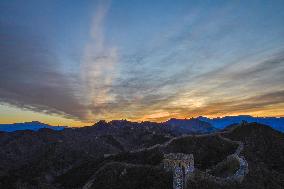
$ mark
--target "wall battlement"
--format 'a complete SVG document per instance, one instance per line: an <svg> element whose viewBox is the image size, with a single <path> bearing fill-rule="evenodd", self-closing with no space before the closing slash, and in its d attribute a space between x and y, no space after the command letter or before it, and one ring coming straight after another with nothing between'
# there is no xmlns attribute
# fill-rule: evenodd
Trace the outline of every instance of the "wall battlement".
<svg viewBox="0 0 284 189"><path fill-rule="evenodd" d="M163 161L164 169L168 171L172 171L173 173L173 189L185 189L188 179L190 178L194 171L194 158L192 154L175 153L172 153L168 154L164 154L164 159Z"/></svg>

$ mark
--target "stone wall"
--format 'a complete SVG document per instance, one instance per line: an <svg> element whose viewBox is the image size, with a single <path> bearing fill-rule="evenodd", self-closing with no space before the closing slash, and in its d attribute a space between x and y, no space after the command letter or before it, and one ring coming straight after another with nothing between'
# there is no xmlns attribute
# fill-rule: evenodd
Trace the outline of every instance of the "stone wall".
<svg viewBox="0 0 284 189"><path fill-rule="evenodd" d="M223 164L228 163L233 160L235 160L239 163L239 167L237 171L233 174L227 177L221 177L215 176L209 173L209 171L203 172L198 170L198 179L205 180L216 183L221 185L225 185L235 183L241 183L249 171L247 162L244 157L240 155L243 150L244 146L243 142L239 141L233 141L220 135L227 133L232 132L233 128L232 130L223 132L215 133L204 135L198 135L195 137L200 137L217 135L224 140L231 143L238 144L238 147L234 153L230 155L223 161L215 166L220 166ZM193 154L171 153L164 155L163 165L165 170L173 172L173 189L186 189L187 180L194 179L195 175L194 160ZM166 143L160 146L164 147L168 145L174 140L186 137L185 135L181 137L172 138L172 139Z"/></svg>
<svg viewBox="0 0 284 189"><path fill-rule="evenodd" d="M194 158L192 154L172 153L168 154L165 154L164 156L163 165L165 170L174 172L173 173L173 189L185 189L188 180L192 175L194 171Z"/></svg>

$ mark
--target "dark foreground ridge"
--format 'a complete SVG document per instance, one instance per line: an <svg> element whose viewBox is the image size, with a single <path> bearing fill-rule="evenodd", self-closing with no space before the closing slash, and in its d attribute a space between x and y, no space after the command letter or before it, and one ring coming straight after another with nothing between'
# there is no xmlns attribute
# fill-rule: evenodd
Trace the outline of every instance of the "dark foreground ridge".
<svg viewBox="0 0 284 189"><path fill-rule="evenodd" d="M124 121L116 121L108 122L100 121L95 126L75 129L66 129L59 131L47 129L42 129L36 132L32 131L19 131L10 133L0 132L0 188L23 189L35 189L39 188L56 189L126 189L131 188L150 189L193 188L197 189L202 188L224 189L239 188L249 189L254 188L284 188L284 135L267 126L255 123L244 123L240 125L234 125L223 131L215 131L209 134L194 134L184 135L178 134L164 124L148 122L139 123Z"/></svg>

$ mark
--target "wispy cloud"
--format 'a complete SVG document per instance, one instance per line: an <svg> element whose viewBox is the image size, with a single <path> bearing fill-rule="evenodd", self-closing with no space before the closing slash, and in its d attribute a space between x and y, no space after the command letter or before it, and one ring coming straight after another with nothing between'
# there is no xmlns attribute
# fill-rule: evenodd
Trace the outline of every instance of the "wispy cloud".
<svg viewBox="0 0 284 189"><path fill-rule="evenodd" d="M57 114L74 119L84 119L86 111L85 107L80 103L75 94L73 86L73 80L59 71L58 62L54 53L49 49L47 44L40 38L24 28L8 24L0 23L1 32L2 36L0 42L0 102L8 103L21 108L25 108L33 110L37 112L43 112L49 114ZM11 32L12 29L15 32Z"/></svg>
<svg viewBox="0 0 284 189"><path fill-rule="evenodd" d="M100 116L101 114L105 114L104 109L107 103L114 101L115 96L110 95L110 90L117 71L116 66L118 59L117 49L115 47L109 46L106 44L104 31L105 25L104 25L107 15L110 4L110 1L101 1L101 2L95 11L90 31L90 38L85 47L85 51L84 56L82 60L82 69L81 73L85 87L84 95L85 93L87 97L86 102L90 109L90 117L92 114L96 114L96 116Z"/></svg>
<svg viewBox="0 0 284 189"><path fill-rule="evenodd" d="M277 6L271 7L261 6L259 10L254 3L228 3L212 6L206 2L202 3L182 3L172 4L168 2L147 5L147 10L140 9L140 3L144 5L144 0L137 4L103 1L96 3L91 20L85 15L80 26L87 27L78 29L75 33L80 36L73 36L80 45L72 50L79 54L83 52L78 61L73 61L80 69L72 75L63 69L69 62L65 47L55 54L48 40L44 41L42 36L36 36L34 32L14 25L10 28L1 22L0 30L0 65L0 98L1 102L13 104L16 106L50 113L54 113L84 121L95 121L99 119L116 119L125 118L135 120L162 120L172 117L185 117L201 115L218 115L242 113L259 114L283 115L284 63L284 50L283 42L284 27L279 25L284 17L282 11ZM54 46L69 46L64 40ZM59 53L63 53L63 57L57 58ZM83 48L77 52L81 44ZM66 32L66 26L61 29ZM73 26L77 23L68 23ZM272 112L273 106L276 112Z"/></svg>

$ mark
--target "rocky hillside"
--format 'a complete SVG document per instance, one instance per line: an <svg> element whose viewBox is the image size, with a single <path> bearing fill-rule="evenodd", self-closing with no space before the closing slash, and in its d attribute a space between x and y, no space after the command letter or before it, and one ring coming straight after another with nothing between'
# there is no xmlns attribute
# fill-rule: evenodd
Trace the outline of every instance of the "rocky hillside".
<svg viewBox="0 0 284 189"><path fill-rule="evenodd" d="M263 189L279 189L284 188L284 176L283 172L284 162L284 136L282 133L278 132L267 126L255 123L249 123L234 127L233 127L231 131L223 134L223 136L232 140L238 141L242 141L244 144L244 148L241 155L245 157L246 161L248 162L249 172L245 178L242 183L238 184L224 185L220 185L197 177L190 183L189 188L199 189L203 188L208 189L222 188L220 189L235 189L239 188L246 189L254 188Z"/></svg>
<svg viewBox="0 0 284 189"><path fill-rule="evenodd" d="M116 121L108 122L101 121L91 127L87 127L74 129L69 128L59 131L48 129L41 129L38 131L33 131L29 130L12 132L0 132L0 188L16 188L19 186L27 186L27 188L37 188L41 185L50 185L58 177L74 167L90 160L98 160L108 154L115 154L148 147L159 143L163 143L171 138L171 135L162 124L146 122L142 123L137 123L125 121Z"/></svg>
<svg viewBox="0 0 284 189"><path fill-rule="evenodd" d="M162 161L165 153L178 153L193 154L195 163L195 175L188 183L189 188L229 188L272 188L283 188L284 184L283 166L284 162L284 135L264 125L254 124L246 124L232 127L226 131L200 135L176 136L170 130L167 125L149 122L138 123L125 121L118 121L106 122L102 121L91 127L72 129L65 129L61 131L56 131L48 129L42 129L37 132L31 131L19 131L10 133L0 132L0 188L15 189L36 189L40 188L55 189L111 189L126 189L130 188L153 189L172 188L172 173L164 171ZM207 178L203 175L210 174L222 179L234 175L241 165L237 158L230 156L238 151L240 157L247 161L249 171L244 177L242 182L218 183Z"/></svg>

